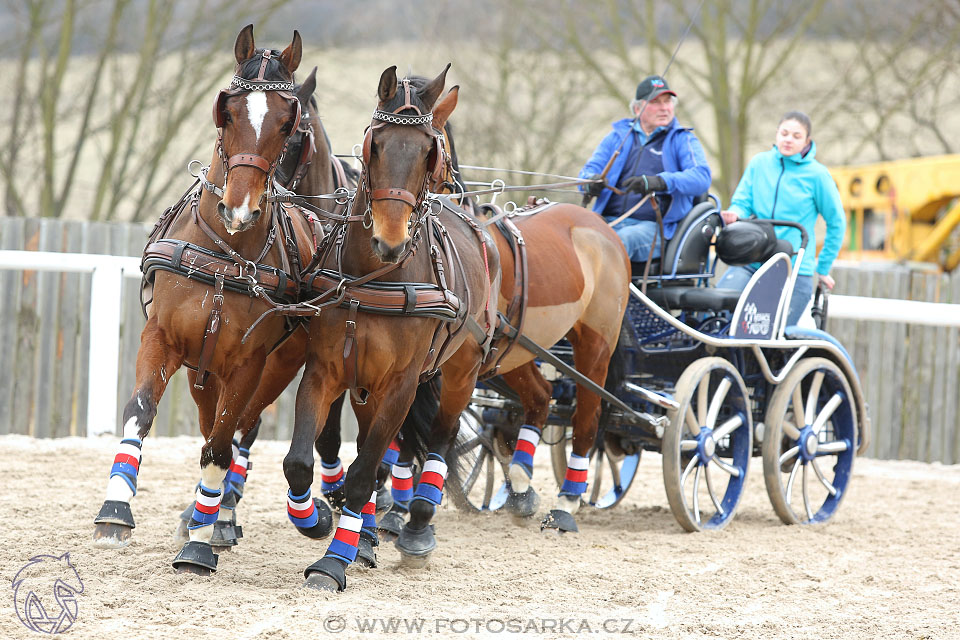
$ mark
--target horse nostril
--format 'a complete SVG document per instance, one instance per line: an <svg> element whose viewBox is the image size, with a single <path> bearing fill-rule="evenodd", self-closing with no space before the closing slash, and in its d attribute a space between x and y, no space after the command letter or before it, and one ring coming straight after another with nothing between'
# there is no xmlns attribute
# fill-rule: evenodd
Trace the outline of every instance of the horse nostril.
<svg viewBox="0 0 960 640"><path fill-rule="evenodd" d="M226 220L226 213L227 209L221 200L217 205L217 210L220 217L224 220Z"/></svg>
<svg viewBox="0 0 960 640"><path fill-rule="evenodd" d="M261 209L257 208L258 209L254 209L251 213L251 221L258 219L258 218L261 214Z"/></svg>

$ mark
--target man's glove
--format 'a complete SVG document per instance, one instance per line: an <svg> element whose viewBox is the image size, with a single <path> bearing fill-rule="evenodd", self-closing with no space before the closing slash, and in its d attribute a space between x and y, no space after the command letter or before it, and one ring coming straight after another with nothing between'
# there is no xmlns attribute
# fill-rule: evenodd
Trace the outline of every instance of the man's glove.
<svg viewBox="0 0 960 640"><path fill-rule="evenodd" d="M654 175L640 175L625 179L622 183L622 188L627 191L639 193L643 195L654 192L662 192L667 190L666 183L661 177Z"/></svg>
<svg viewBox="0 0 960 640"><path fill-rule="evenodd" d="M587 180L595 180L598 182L593 182L586 185L585 188L587 195L595 197L600 196L606 186L605 182L600 174L593 174Z"/></svg>

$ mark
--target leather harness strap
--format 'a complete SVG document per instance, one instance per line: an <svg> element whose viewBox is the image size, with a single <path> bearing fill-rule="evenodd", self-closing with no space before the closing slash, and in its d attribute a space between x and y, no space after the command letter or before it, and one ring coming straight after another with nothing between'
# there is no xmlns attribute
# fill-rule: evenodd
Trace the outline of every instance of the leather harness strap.
<svg viewBox="0 0 960 640"><path fill-rule="evenodd" d="M195 389L203 389L209 373L208 368L212 360L220 334L220 320L224 297L223 293L224 287L224 278L222 274L216 274L215 279L213 302L202 340L200 354L197 366L197 375L194 385Z"/></svg>
<svg viewBox="0 0 960 640"><path fill-rule="evenodd" d="M527 256L525 242L520 231L509 217L502 219L495 225L507 240L513 250L514 276L513 292L505 314L499 316L497 342L491 351L496 353L495 359L483 373L484 378L496 375L503 360L517 342L518 336L522 334L527 310L528 278ZM504 331L507 326L511 331Z"/></svg>

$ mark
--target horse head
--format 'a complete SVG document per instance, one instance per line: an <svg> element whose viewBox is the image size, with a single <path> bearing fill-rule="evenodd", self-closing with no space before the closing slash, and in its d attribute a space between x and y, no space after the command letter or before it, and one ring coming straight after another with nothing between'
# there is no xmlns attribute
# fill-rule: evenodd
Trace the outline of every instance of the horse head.
<svg viewBox="0 0 960 640"><path fill-rule="evenodd" d="M440 130L456 104L456 91L451 100L438 101L444 86L449 63L433 81L417 77L397 79L395 66L386 69L381 76L378 89L378 105L363 143L363 160L365 171L365 186L372 227L371 244L375 255L383 262L396 262L410 246L415 213L422 216L427 193L443 181L446 155Z"/></svg>
<svg viewBox="0 0 960 640"><path fill-rule="evenodd" d="M289 139L297 130L301 116L301 102L294 93L294 72L301 62L302 46L300 34L295 31L290 45L282 51L255 48L252 25L248 25L239 33L235 45L236 71L231 86L218 94L214 107L214 122L220 130L217 153L223 165L224 180L223 197L217 207L218 215L229 233L244 231L255 224L261 213L261 208Z"/></svg>

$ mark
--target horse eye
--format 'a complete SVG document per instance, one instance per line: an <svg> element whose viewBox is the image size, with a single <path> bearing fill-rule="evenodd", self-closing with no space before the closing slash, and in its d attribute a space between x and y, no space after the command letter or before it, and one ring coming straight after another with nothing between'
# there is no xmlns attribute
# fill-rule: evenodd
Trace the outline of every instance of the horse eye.
<svg viewBox="0 0 960 640"><path fill-rule="evenodd" d="M226 123L232 123L233 121L232 117L229 111L225 110L224 111L224 115L223 115L225 124Z"/></svg>
<svg viewBox="0 0 960 640"><path fill-rule="evenodd" d="M285 135L289 135L292 131L293 124L292 121L288 121L282 126L281 130Z"/></svg>

